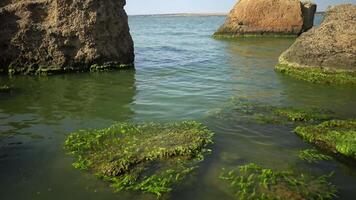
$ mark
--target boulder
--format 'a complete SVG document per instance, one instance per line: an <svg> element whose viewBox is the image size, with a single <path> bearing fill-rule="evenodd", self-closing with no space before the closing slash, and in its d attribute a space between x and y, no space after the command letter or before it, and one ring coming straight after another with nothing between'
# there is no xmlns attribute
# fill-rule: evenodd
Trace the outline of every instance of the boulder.
<svg viewBox="0 0 356 200"><path fill-rule="evenodd" d="M296 77L300 79L316 82L337 83L356 83L356 5L347 4L331 7L329 8L321 25L308 31L300 36L291 47L282 54L279 59L279 63L276 68L278 70Z"/></svg>
<svg viewBox="0 0 356 200"><path fill-rule="evenodd" d="M51 73L75 71L86 71L100 69L107 69L128 67L133 66L134 58L134 53L133 42L129 32L128 19L124 9L126 2L125 0L84 0L80 1L74 0L1 0L0 6L0 73L19 74L32 74Z"/></svg>
<svg viewBox="0 0 356 200"><path fill-rule="evenodd" d="M225 22L214 35L215 37L223 36L221 37L262 36L279 36L284 35L288 36L290 35L295 36L309 29L313 26L314 15L316 11L316 5L311 3L303 3L298 0L240 0L231 11Z"/></svg>

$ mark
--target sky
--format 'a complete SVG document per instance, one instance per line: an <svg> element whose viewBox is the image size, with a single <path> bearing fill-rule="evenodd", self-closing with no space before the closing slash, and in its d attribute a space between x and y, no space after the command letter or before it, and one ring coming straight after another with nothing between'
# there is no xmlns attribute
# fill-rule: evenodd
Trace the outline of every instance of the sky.
<svg viewBox="0 0 356 200"><path fill-rule="evenodd" d="M126 0L127 4L125 8L129 15L146 14L156 14L179 13L227 13L231 10L233 6L238 0ZM324 11L329 5L333 5L343 3L351 3L356 4L356 0L314 0L318 6L318 11Z"/></svg>

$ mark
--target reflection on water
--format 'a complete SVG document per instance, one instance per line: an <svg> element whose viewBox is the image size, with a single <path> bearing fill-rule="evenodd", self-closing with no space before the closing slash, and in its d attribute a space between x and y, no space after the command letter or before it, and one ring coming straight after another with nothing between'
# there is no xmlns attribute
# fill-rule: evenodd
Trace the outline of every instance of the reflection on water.
<svg viewBox="0 0 356 200"><path fill-rule="evenodd" d="M103 199L107 200L154 199L152 196L128 192L114 194L107 184L86 173L71 168L71 158L65 155L61 148L66 134L74 130L85 128L100 128L108 126L116 121L180 121L186 119L194 119L204 123L215 133L215 142L212 146L213 153L207 157L196 172L196 176L186 184L175 189L169 199L203 199L207 200L224 199L233 199L218 177L222 167L228 168L253 161L263 166L278 169L292 169L298 172L319 175L335 171L335 175L332 181L340 190L341 199L354 199L356 188L356 167L334 160L311 165L297 158L299 150L312 147L293 134L293 126L245 123L242 119L237 122L214 118L208 115L214 110L222 107L234 97L243 97L272 105L285 106L317 106L333 110L341 117L356 117L356 97L355 88L343 86L331 86L311 84L278 74L273 70L279 55L293 43L294 39L252 39L252 38L230 41L212 39L211 34L224 22L224 17L200 17L136 16L130 18L131 31L135 41L136 57L136 71L122 71L106 73L85 74L73 74L48 77L16 77L12 78L0 77L0 83L14 85L17 89L8 95L0 95L0 134L13 136L0 140L0 199L46 199L57 200L68 199Z"/></svg>
<svg viewBox="0 0 356 200"><path fill-rule="evenodd" d="M91 177L84 176L72 169L69 158L64 154L61 147L65 134L77 129L95 127L105 127L117 121L130 120L133 114L131 107L132 102L136 94L135 83L135 70L129 70L119 72L91 74L72 74L49 77L15 77L11 78L1 77L1 81L16 87L12 93L0 96L0 130L1 134L0 141L0 189L1 199L52 199L53 195L60 199L67 198L72 199L77 194L81 198L94 199L99 197L92 196L95 190L106 190L106 196L113 196L104 184L99 184ZM88 193L83 193L84 188ZM91 179L92 183L88 184Z"/></svg>

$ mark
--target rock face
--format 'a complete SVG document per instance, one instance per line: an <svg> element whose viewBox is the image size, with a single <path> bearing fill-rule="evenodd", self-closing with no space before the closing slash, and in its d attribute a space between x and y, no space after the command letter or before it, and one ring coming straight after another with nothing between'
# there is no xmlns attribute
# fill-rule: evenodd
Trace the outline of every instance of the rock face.
<svg viewBox="0 0 356 200"><path fill-rule="evenodd" d="M214 35L217 36L230 36L234 37L245 36L254 36L277 35L297 35L309 29L313 26L314 15L316 11L316 5L309 3L302 3L298 0L240 0L231 11L225 22Z"/></svg>
<svg viewBox="0 0 356 200"><path fill-rule="evenodd" d="M126 0L84 0L80 1L74 0L1 0L0 5L0 73L19 74L26 74L49 73L72 71L86 71L96 69L107 69L133 66L134 58L134 53L133 42L129 32L128 20L124 8Z"/></svg>
<svg viewBox="0 0 356 200"><path fill-rule="evenodd" d="M314 28L307 32L302 34L291 47L280 56L279 61L279 65L277 65L277 70L284 72L295 70L321 70L321 73L328 74L328 78L332 77L332 73L339 74L342 72L351 72L347 75L356 83L356 5L346 4L329 8L325 15L325 18L320 27ZM319 82L323 80L316 80L314 81Z"/></svg>

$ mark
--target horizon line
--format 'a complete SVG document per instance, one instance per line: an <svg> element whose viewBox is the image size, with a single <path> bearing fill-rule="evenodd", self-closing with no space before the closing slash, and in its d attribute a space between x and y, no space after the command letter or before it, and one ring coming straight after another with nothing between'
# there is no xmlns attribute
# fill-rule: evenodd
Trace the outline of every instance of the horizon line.
<svg viewBox="0 0 356 200"><path fill-rule="evenodd" d="M139 14L128 14L128 16L144 16L161 15L175 15L179 16L190 15L209 16L225 16L229 14L230 13L220 12L189 12L185 12L179 13L180 12L176 13L155 13Z"/></svg>
<svg viewBox="0 0 356 200"><path fill-rule="evenodd" d="M230 13L220 12L186 12L178 13L180 12L176 13L155 13L149 14L151 13L143 14L126 14L129 16L155 16L159 15L166 16L226 16ZM325 11L318 11L314 14L321 14L325 13Z"/></svg>

